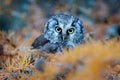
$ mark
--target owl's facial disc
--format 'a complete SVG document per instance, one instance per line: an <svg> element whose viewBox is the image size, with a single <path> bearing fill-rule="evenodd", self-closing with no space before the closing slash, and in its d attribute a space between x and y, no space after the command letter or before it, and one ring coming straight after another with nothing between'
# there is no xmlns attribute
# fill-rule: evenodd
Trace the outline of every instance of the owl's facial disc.
<svg viewBox="0 0 120 80"><path fill-rule="evenodd" d="M68 28L64 29L66 28L62 29L64 28L59 26L60 25L55 25L55 31L60 35L62 40L64 41L66 37L73 34L75 30L74 27L75 26L72 26Z"/></svg>

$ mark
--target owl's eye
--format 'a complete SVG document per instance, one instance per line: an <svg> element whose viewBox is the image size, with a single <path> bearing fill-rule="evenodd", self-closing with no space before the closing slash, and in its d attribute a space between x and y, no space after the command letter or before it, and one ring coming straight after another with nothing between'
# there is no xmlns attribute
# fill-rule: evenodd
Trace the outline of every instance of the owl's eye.
<svg viewBox="0 0 120 80"><path fill-rule="evenodd" d="M74 28L71 28L66 31L70 34L74 33Z"/></svg>
<svg viewBox="0 0 120 80"><path fill-rule="evenodd" d="M61 32L63 30L59 27L57 25L55 29L56 31L57 32Z"/></svg>

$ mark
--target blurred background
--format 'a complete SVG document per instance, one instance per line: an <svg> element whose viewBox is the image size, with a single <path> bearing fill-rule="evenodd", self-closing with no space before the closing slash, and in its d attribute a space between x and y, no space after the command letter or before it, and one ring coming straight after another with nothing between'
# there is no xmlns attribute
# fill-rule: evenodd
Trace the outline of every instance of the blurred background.
<svg viewBox="0 0 120 80"><path fill-rule="evenodd" d="M33 30L40 33L43 29L45 23L48 18L53 15L58 14L66 14L73 15L78 17L83 21L85 28L85 32L88 33L92 32L95 34L93 35L95 39L110 39L112 38L120 35L120 0L0 0L0 30L3 31L10 32L8 31L13 31L19 33L19 32L25 35L24 37L28 39L33 31Z"/></svg>

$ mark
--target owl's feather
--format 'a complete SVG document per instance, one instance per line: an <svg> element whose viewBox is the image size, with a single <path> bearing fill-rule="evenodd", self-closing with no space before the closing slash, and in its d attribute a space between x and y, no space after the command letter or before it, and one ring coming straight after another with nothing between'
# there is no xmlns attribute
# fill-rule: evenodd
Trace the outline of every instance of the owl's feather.
<svg viewBox="0 0 120 80"><path fill-rule="evenodd" d="M32 49L38 49L42 52L55 53L59 51L62 51L62 45L61 47L62 43L57 43L59 42L53 43L52 43L48 40L45 38L44 37L43 33L42 35L41 35L35 39L35 40L31 46L32 46Z"/></svg>
<svg viewBox="0 0 120 80"><path fill-rule="evenodd" d="M53 16L46 22L44 30L42 34L37 38L35 40L32 45L32 49L39 49L39 51L45 53L43 52L54 53L61 52L64 48L69 49L70 49L82 43L82 42L84 38L84 29L82 21L78 20L80 19L73 16L67 15L55 15L57 16ZM35 63L36 70L37 68L40 72L41 71L44 64L45 60L44 58L39 58ZM56 28L57 26L58 30ZM72 28L72 32L71 30Z"/></svg>
<svg viewBox="0 0 120 80"><path fill-rule="evenodd" d="M79 20L79 18L73 16L67 15L55 15L57 16L53 16L50 18L49 19L46 23L45 26L43 33L37 38L35 40L32 45L32 49L38 49L42 52L55 53L61 51L62 51L63 47L64 48L70 49L76 46L77 45L81 44L84 38L84 29L83 24L81 20ZM72 33L68 33L68 30L72 28L73 30L74 28L74 32L71 34ZM60 30L61 28L61 32L57 32L56 29L56 25ZM63 38L64 36L64 40Z"/></svg>
<svg viewBox="0 0 120 80"><path fill-rule="evenodd" d="M50 41L45 38L44 39L44 35L42 33L40 36L35 39L31 46L32 46L32 49L39 49L39 48L44 46L45 44L49 42Z"/></svg>

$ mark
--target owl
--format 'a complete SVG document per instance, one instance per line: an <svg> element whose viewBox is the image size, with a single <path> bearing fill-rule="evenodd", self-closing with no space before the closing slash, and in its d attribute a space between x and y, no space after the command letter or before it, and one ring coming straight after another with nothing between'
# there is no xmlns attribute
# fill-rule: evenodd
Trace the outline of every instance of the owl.
<svg viewBox="0 0 120 80"><path fill-rule="evenodd" d="M83 23L76 17L68 15L56 15L54 16L53 16L46 22L44 30L42 34L36 38L34 42L33 42L31 46L32 46L32 49L37 49L41 51L39 52L55 53L64 51L62 50L65 49L69 49L69 50L74 47L82 43L84 38L84 30ZM42 57L40 57L36 60L34 64L35 64L35 68L40 71L43 71L43 67L45 63L46 62L44 57L40 56Z"/></svg>
<svg viewBox="0 0 120 80"><path fill-rule="evenodd" d="M82 42L84 38L84 29L83 24L81 20L79 20L79 18L73 16L67 15L61 14L63 15L57 15L53 16L50 18L48 20L45 25L45 27L43 33L35 39L35 40L32 44L32 49L38 49L42 52L55 53L63 51L63 49L70 49L82 43Z"/></svg>

